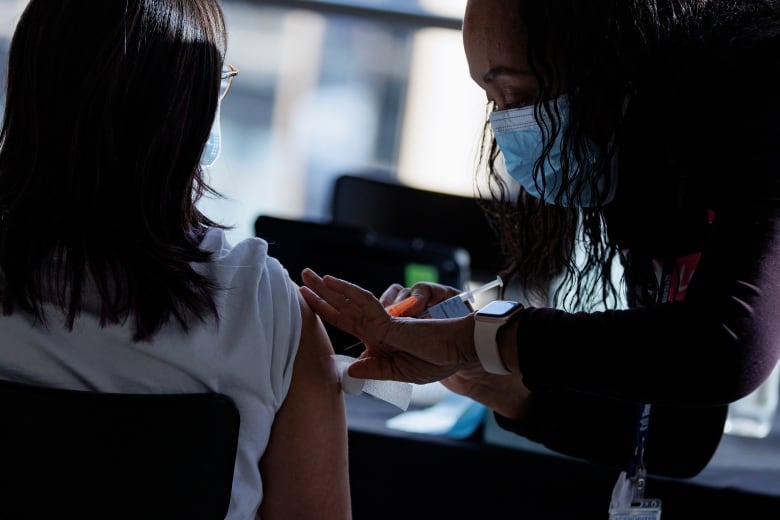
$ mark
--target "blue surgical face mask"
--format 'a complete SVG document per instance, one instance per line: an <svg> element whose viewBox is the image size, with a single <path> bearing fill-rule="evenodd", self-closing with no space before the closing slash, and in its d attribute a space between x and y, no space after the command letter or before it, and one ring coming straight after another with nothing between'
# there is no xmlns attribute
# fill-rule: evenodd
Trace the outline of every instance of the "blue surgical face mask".
<svg viewBox="0 0 780 520"><path fill-rule="evenodd" d="M543 179L539 179L538 186L534 179L534 163L542 155L543 141L542 131L534 116L534 106L491 112L489 120L508 173L515 180L532 196L553 204L561 189L563 176L561 162L563 136L568 126L568 114L569 104L567 96L560 96L554 100L560 117L560 128L544 164ZM594 193L589 184L585 183L575 200L567 192L563 192L560 203L564 206L592 207L596 205L598 193ZM579 164L572 155L569 162L571 171L576 174L590 165ZM598 149L592 142L588 152L588 160L593 161L597 157ZM610 186L610 191L602 201L604 205L611 200L614 194L614 181ZM541 115L549 129L551 121L548 115L543 110ZM603 180L599 184L599 192L604 190Z"/></svg>
<svg viewBox="0 0 780 520"><path fill-rule="evenodd" d="M215 163L221 152L221 135L220 112L220 108L218 104L214 121L207 142L204 147L200 161L201 166L210 167Z"/></svg>

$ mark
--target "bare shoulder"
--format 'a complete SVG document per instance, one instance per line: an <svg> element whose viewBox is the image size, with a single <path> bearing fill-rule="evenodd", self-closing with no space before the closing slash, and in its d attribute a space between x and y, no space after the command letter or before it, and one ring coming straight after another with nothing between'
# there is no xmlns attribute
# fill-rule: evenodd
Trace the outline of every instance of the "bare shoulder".
<svg viewBox="0 0 780 520"><path fill-rule="evenodd" d="M321 319L317 315L298 291L298 298L301 310L302 318L302 327L300 344L299 348L307 350L305 354L315 354L328 356L334 354L334 350Z"/></svg>

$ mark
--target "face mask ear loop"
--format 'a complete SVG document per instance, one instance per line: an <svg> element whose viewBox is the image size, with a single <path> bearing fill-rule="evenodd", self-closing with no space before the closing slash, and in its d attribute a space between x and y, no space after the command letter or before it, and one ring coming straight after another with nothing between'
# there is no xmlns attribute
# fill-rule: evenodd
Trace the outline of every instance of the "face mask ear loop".
<svg viewBox="0 0 780 520"><path fill-rule="evenodd" d="M220 107L220 103L218 103L217 108L211 130L206 143L204 146L200 161L201 166L208 167L213 165L221 154L221 128Z"/></svg>

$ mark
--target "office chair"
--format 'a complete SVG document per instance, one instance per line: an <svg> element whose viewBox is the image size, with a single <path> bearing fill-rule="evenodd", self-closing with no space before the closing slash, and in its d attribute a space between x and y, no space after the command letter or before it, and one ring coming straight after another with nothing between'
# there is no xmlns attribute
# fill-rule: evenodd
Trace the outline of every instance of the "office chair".
<svg viewBox="0 0 780 520"><path fill-rule="evenodd" d="M85 519L180 519L224 520L230 501L240 419L236 406L228 397L217 393L179 394L126 394L56 389L3 381L0 385L0 519L72 518Z"/></svg>
<svg viewBox="0 0 780 520"><path fill-rule="evenodd" d="M332 220L336 223L359 225L376 232L408 237L415 237L462 247L469 253L471 280L483 283L494 280L501 267L502 256L497 235L490 226L475 198L420 189L405 185L387 174L368 172L363 174L342 174L335 179L332 190L330 209Z"/></svg>

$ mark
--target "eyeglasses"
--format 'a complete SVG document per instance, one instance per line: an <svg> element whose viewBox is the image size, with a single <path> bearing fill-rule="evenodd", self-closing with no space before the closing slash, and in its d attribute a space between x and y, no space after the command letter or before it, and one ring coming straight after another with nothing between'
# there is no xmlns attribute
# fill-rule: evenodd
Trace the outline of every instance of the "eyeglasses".
<svg viewBox="0 0 780 520"><path fill-rule="evenodd" d="M221 79L220 83L219 100L221 102L227 94L232 84L233 80L239 71L237 68L229 64L224 69L223 67L220 78Z"/></svg>

